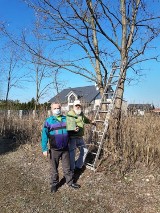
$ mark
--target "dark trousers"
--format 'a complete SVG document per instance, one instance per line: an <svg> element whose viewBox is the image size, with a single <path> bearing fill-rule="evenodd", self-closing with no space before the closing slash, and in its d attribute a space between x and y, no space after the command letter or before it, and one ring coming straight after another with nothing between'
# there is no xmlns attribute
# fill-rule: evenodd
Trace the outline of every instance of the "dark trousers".
<svg viewBox="0 0 160 213"><path fill-rule="evenodd" d="M58 169L60 158L62 162L62 165L64 176L66 180L66 182L69 186L70 185L73 183L73 177L72 173L70 169L70 164L69 151L67 150L63 151L61 150L57 150L51 149L50 152L51 171L51 185L57 185L59 181Z"/></svg>

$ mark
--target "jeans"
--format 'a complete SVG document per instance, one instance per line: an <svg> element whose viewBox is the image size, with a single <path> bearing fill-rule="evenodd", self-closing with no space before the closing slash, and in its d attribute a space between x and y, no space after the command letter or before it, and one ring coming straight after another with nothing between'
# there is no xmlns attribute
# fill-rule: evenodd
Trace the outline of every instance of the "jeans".
<svg viewBox="0 0 160 213"><path fill-rule="evenodd" d="M69 143L69 149L70 159L70 163L71 171L73 172L75 168L75 167L80 168L84 165L85 159L88 152L88 150L85 145L83 138L84 137L79 137L75 138L70 138ZM75 160L76 152L76 148L78 148L80 152L78 157L76 161Z"/></svg>

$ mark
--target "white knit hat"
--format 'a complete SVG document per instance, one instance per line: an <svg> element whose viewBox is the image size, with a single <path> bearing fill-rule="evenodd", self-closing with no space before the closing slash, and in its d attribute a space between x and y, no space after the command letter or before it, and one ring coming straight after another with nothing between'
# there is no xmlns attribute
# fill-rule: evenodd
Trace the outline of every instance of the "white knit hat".
<svg viewBox="0 0 160 213"><path fill-rule="evenodd" d="M75 100L73 104L74 106L79 105L81 106L81 104L80 100Z"/></svg>

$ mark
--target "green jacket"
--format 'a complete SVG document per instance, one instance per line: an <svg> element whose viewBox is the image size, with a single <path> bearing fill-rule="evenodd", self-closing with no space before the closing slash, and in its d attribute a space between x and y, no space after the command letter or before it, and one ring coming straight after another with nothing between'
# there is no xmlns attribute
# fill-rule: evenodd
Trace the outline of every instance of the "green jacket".
<svg viewBox="0 0 160 213"><path fill-rule="evenodd" d="M77 132L71 130L70 132L68 129L69 136L73 138L74 137L82 137L84 134L84 124L90 124L91 121L83 114L83 112L79 115L75 115L77 114L73 111L75 110L72 110L68 112L67 117L67 122L72 122L72 120L74 124L75 122L75 125L79 127L79 131Z"/></svg>

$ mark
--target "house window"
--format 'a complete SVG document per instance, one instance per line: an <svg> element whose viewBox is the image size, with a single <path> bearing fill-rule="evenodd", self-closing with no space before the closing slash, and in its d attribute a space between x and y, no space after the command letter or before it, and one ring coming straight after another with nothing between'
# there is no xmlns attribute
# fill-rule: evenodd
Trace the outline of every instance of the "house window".
<svg viewBox="0 0 160 213"><path fill-rule="evenodd" d="M74 95L72 94L69 98L69 103L73 103L75 100L76 99Z"/></svg>

